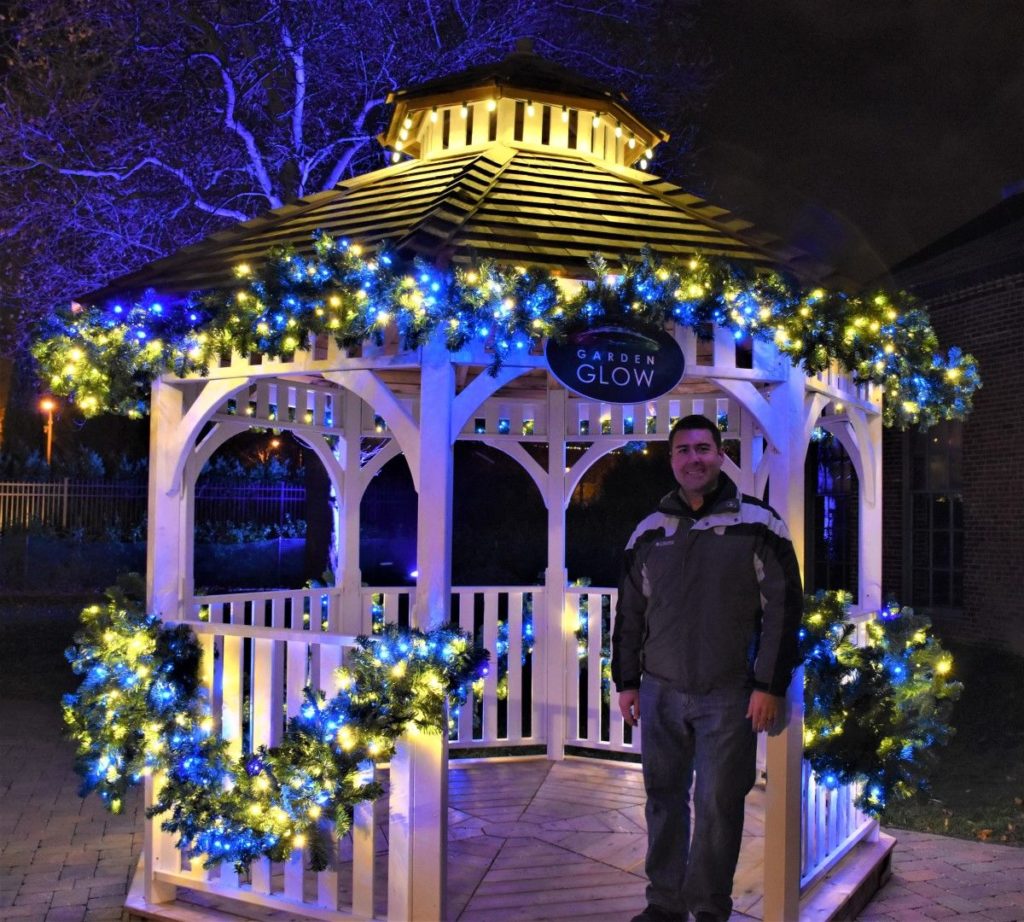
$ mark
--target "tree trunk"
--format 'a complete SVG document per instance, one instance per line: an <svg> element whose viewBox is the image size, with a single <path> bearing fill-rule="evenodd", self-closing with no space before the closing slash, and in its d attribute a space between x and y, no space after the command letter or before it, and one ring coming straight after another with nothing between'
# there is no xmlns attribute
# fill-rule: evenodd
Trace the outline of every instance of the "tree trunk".
<svg viewBox="0 0 1024 922"><path fill-rule="evenodd" d="M3 450L5 430L4 426L11 394L14 362L12 358L0 356L0 450Z"/></svg>

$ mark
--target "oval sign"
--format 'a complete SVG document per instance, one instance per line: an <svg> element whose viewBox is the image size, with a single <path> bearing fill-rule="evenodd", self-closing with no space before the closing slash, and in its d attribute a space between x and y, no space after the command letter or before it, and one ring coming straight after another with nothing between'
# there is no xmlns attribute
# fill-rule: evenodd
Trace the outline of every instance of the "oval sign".
<svg viewBox="0 0 1024 922"><path fill-rule="evenodd" d="M672 390L681 380L684 370L684 356L674 338L664 330L641 331L621 326L600 326L570 334L563 342L549 338L546 349L546 357L552 373L565 387L585 397L616 404L632 404L656 398Z"/></svg>

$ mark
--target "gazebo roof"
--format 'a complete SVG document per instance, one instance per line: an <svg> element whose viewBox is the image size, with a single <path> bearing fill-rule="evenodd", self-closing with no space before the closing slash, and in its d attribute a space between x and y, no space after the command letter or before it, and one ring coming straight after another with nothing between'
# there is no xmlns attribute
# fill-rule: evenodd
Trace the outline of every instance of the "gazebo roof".
<svg viewBox="0 0 1024 922"><path fill-rule="evenodd" d="M411 160L341 182L331 191L315 194L218 233L118 279L79 300L92 304L131 296L153 287L165 298L235 284L234 265L263 258L271 246L288 244L303 252L312 252L312 231L320 229L373 249L388 241L403 255L455 262L491 256L505 263L539 265L573 274L584 272L588 258L596 252L616 263L623 255L638 255L645 245L666 256L686 256L698 251L761 266L783 265L800 272L800 253L769 246L774 238L750 233L750 224L656 176L589 157L497 143L439 158Z"/></svg>

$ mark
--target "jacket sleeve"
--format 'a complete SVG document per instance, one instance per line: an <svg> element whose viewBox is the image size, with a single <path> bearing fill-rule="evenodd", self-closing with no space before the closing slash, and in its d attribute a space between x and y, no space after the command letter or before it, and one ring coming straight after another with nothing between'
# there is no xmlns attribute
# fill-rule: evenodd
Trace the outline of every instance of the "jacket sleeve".
<svg viewBox="0 0 1024 922"><path fill-rule="evenodd" d="M647 600L643 592L643 564L634 542L636 535L627 547L619 588L612 639L612 678L618 691L640 688L641 670L641 649L643 640Z"/></svg>
<svg viewBox="0 0 1024 922"><path fill-rule="evenodd" d="M754 669L754 687L778 696L785 695L799 661L798 648L798 636L803 613L803 594L798 563L787 529L781 519L772 511L755 550L755 567L762 597L762 618L760 642Z"/></svg>

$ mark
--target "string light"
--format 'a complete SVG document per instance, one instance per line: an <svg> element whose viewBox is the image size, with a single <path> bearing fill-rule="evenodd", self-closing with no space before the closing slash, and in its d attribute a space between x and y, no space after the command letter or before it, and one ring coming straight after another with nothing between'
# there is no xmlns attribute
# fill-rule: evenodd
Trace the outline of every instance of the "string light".
<svg viewBox="0 0 1024 922"><path fill-rule="evenodd" d="M62 318L63 329L32 347L48 391L73 399L84 413L115 412L137 417L146 411L149 381L168 370L183 376L204 373L226 350L287 357L304 348L312 336L331 335L340 344L362 341L394 323L406 347L415 348L436 330L443 334L448 348L458 351L474 338L490 340L496 367L510 354L575 325L628 314L631 322L662 323L669 319L697 330L712 322L738 336L767 340L812 375L837 361L859 381L880 385L884 392L883 421L898 428L966 417L980 381L974 359L954 347L942 355L925 311L907 294L860 298L816 290L802 291L788 278L773 272L750 273L716 257L696 256L684 262L660 259L648 250L611 274L601 258L590 260L596 281L569 295L563 292L555 275L538 268L509 269L489 260L465 269L444 270L422 263L402 266L386 249L364 258L357 245L318 232L311 257L289 250L274 251L255 270L248 262L235 268L239 288L195 296L179 309L150 297L130 306L80 308Z"/></svg>
<svg viewBox="0 0 1024 922"><path fill-rule="evenodd" d="M867 644L854 645L855 626L849 621L849 595L842 592L820 592L807 598L799 645L805 665L804 752L819 782L830 789L842 784L856 784L857 807L876 815L888 805L907 798L927 786L927 768L918 755L948 741L952 732L948 722L953 704L961 693L961 683L951 680L952 659L930 633L929 619L891 602L866 624Z"/></svg>
<svg viewBox="0 0 1024 922"><path fill-rule="evenodd" d="M245 868L255 859L287 860L294 849L306 849L309 867L321 871L329 865L332 852L331 828L340 836L349 826L352 805L382 793L364 768L367 758L388 759L408 725L444 731L444 702L450 697L455 709L465 700L467 687L487 672L487 653L474 647L467 636L448 628L425 633L384 624L375 636L361 638L347 656L339 694L327 700L308 688L298 714L290 720L282 741L272 749L261 745L242 757L231 756L229 742L211 729L207 701L199 691L199 646L187 625L165 628L157 617L143 613L140 604L112 594L107 607L91 606L82 613L83 630L68 656L83 681L77 692L64 698L65 720L77 747L83 794L95 790L110 810L120 811L126 790L157 770L165 779L153 809L163 820L163 828L178 835L178 847L208 868L226 862Z"/></svg>

